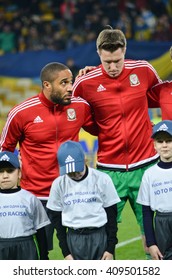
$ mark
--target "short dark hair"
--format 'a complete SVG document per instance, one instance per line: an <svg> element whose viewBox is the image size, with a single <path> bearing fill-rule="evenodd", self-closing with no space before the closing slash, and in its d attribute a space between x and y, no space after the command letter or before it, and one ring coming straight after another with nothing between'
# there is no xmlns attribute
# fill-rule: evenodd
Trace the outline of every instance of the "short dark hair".
<svg viewBox="0 0 172 280"><path fill-rule="evenodd" d="M67 66L61 63L55 62L51 62L53 63L50 63L44 66L41 71L40 75L40 79L42 83L45 81L52 82L56 79L57 75L57 72L60 72L64 70L69 69Z"/></svg>
<svg viewBox="0 0 172 280"><path fill-rule="evenodd" d="M98 37L96 42L97 50L105 50L113 52L119 48L126 48L127 44L126 38L124 34L121 30L117 29L114 29L110 26L106 26L104 30L99 33Z"/></svg>

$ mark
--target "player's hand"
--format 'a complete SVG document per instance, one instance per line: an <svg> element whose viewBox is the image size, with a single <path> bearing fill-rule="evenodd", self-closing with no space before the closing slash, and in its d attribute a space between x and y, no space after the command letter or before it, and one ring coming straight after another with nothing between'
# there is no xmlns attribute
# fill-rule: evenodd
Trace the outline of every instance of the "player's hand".
<svg viewBox="0 0 172 280"><path fill-rule="evenodd" d="M110 253L106 251L105 251L101 259L102 260L113 260L113 255Z"/></svg>
<svg viewBox="0 0 172 280"><path fill-rule="evenodd" d="M70 254L66 256L65 259L66 260L74 260L71 254Z"/></svg>
<svg viewBox="0 0 172 280"><path fill-rule="evenodd" d="M149 253L150 253L153 260L162 260L163 259L163 255L161 253L159 249L156 245L153 245L149 247Z"/></svg>
<svg viewBox="0 0 172 280"><path fill-rule="evenodd" d="M152 128L153 128L155 124L154 123L152 120L151 123Z"/></svg>
<svg viewBox="0 0 172 280"><path fill-rule="evenodd" d="M76 79L84 75L88 72L96 68L96 66L85 66L85 68L80 69L78 75L77 74Z"/></svg>

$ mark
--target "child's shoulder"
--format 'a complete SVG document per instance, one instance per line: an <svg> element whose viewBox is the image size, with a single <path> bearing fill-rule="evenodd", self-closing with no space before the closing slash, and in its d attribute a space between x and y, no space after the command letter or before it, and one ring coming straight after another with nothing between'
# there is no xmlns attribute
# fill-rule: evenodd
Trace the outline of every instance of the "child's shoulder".
<svg viewBox="0 0 172 280"><path fill-rule="evenodd" d="M157 163L147 168L144 172L144 174L149 174L147 175L159 172L159 168Z"/></svg>
<svg viewBox="0 0 172 280"><path fill-rule="evenodd" d="M89 170L92 171L90 173L91 175L95 174L101 178L110 179L112 178L106 173L100 170L90 167L89 166Z"/></svg>
<svg viewBox="0 0 172 280"><path fill-rule="evenodd" d="M37 200L39 199L34 195L34 194L29 191L22 188L21 187L21 192L20 190L21 195L25 197L26 198L33 198Z"/></svg>

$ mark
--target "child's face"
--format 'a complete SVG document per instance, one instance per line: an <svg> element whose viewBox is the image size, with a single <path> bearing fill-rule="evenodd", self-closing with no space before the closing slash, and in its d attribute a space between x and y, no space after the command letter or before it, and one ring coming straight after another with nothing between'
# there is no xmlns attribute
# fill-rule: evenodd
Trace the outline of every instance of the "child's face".
<svg viewBox="0 0 172 280"><path fill-rule="evenodd" d="M154 146L157 152L160 156L161 160L165 162L172 162L172 135L171 137L168 133L162 132L158 134L154 140Z"/></svg>
<svg viewBox="0 0 172 280"><path fill-rule="evenodd" d="M75 180L79 180L84 176L86 168L85 170L85 166L84 169L82 172L71 172L67 174L70 178Z"/></svg>
<svg viewBox="0 0 172 280"><path fill-rule="evenodd" d="M85 174L86 170L86 166L84 166L84 170L81 172L71 172L67 174L70 178L76 180L80 180Z"/></svg>
<svg viewBox="0 0 172 280"><path fill-rule="evenodd" d="M73 172L66 174L72 179L76 180L80 180L83 176L83 172Z"/></svg>
<svg viewBox="0 0 172 280"><path fill-rule="evenodd" d="M17 188L19 177L20 179L20 170L18 169L16 169L12 167L1 167L0 170L0 189L13 189Z"/></svg>

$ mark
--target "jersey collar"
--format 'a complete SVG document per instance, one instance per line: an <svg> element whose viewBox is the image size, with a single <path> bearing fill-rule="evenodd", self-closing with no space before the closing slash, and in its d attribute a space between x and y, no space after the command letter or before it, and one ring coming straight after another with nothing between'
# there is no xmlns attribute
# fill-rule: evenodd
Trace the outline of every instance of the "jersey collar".
<svg viewBox="0 0 172 280"><path fill-rule="evenodd" d="M59 106L59 108L63 105L55 104L51 101L46 98L43 92L42 92L40 93L39 94L39 98L42 104L45 106L53 109L54 107L58 108Z"/></svg>

